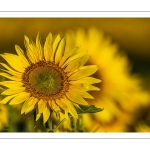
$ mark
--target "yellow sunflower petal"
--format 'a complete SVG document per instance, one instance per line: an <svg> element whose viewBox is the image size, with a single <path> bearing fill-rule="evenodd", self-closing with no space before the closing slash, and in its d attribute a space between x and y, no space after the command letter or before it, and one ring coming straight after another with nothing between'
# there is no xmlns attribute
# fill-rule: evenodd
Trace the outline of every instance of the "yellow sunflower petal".
<svg viewBox="0 0 150 150"><path fill-rule="evenodd" d="M72 103L74 106L75 107L80 109L79 105L75 103Z"/></svg>
<svg viewBox="0 0 150 150"><path fill-rule="evenodd" d="M97 91L101 90L97 87L89 84L81 84L80 86L84 88L86 91L90 91L95 90L93 91Z"/></svg>
<svg viewBox="0 0 150 150"><path fill-rule="evenodd" d="M31 94L26 92L22 92L20 93L12 99L9 103L11 105L19 104L23 102L30 97Z"/></svg>
<svg viewBox="0 0 150 150"><path fill-rule="evenodd" d="M19 76L23 74L12 69L5 64L4 63L0 63L0 64L8 70L10 71L5 71L15 76ZM2 68L1 70L3 70Z"/></svg>
<svg viewBox="0 0 150 150"><path fill-rule="evenodd" d="M88 105L88 104L82 97L77 94L79 93L75 93L75 92L71 90L72 91L70 91L66 93L67 98L73 102L77 103L78 104L84 105Z"/></svg>
<svg viewBox="0 0 150 150"><path fill-rule="evenodd" d="M2 92L1 95L10 95L19 93L25 91L25 87L15 87L12 89L8 89Z"/></svg>
<svg viewBox="0 0 150 150"><path fill-rule="evenodd" d="M2 71L11 75L15 75L13 76L21 78L23 76L19 75L18 75L14 73L13 73L10 71L3 69L1 69Z"/></svg>
<svg viewBox="0 0 150 150"><path fill-rule="evenodd" d="M25 114L26 114L33 110L35 106L38 101L38 99L33 97L32 102L32 104L26 109Z"/></svg>
<svg viewBox="0 0 150 150"><path fill-rule="evenodd" d="M17 71L22 73L22 71L23 73L26 67L26 65L19 60L19 56L10 54L6 53L8 54L3 55L5 54L1 54L1 55L9 64L9 65Z"/></svg>
<svg viewBox="0 0 150 150"><path fill-rule="evenodd" d="M63 112L65 113L60 112L62 113L59 113L59 118L63 119L66 118L64 119L69 119L68 112Z"/></svg>
<svg viewBox="0 0 150 150"><path fill-rule="evenodd" d="M41 117L42 113L38 113L38 107L35 108L36 116L35 121L36 121Z"/></svg>
<svg viewBox="0 0 150 150"><path fill-rule="evenodd" d="M40 118L41 114L40 112L40 114L36 114L36 121Z"/></svg>
<svg viewBox="0 0 150 150"><path fill-rule="evenodd" d="M73 93L73 92L78 94L80 96L84 98L94 99L94 97L90 95L90 94L85 91L86 90L82 88L84 87L73 85L75 86L70 85L70 87L69 92Z"/></svg>
<svg viewBox="0 0 150 150"><path fill-rule="evenodd" d="M73 117L78 118L78 114L77 114L76 110L73 105L72 102L71 103L68 99L66 102L69 108L69 112ZM66 99L67 99L67 98L66 97Z"/></svg>
<svg viewBox="0 0 150 150"><path fill-rule="evenodd" d="M39 62L39 61L43 60L43 50L41 46L40 48L36 46L38 45L39 46L39 43L37 45L36 45L32 39L31 38L29 43L30 49L32 49L35 61L35 62ZM38 41L35 42L39 42L40 42L40 39L38 39ZM38 38L40 37L38 37L36 38L37 41L37 38Z"/></svg>
<svg viewBox="0 0 150 150"><path fill-rule="evenodd" d="M56 102L64 111L68 112L69 110L67 105L65 101L66 99L67 98L63 98L60 100L56 100Z"/></svg>
<svg viewBox="0 0 150 150"><path fill-rule="evenodd" d="M69 86L73 86L77 89L79 89L87 91L95 90L98 91L100 90L98 87L91 85L87 83L88 84L84 83L74 83L76 84L72 84Z"/></svg>
<svg viewBox="0 0 150 150"><path fill-rule="evenodd" d="M60 112L60 108L59 107L55 102L53 99L51 102L51 106L54 111L56 112Z"/></svg>
<svg viewBox="0 0 150 150"><path fill-rule="evenodd" d="M22 115L24 112L27 113L34 109L35 104L38 102L37 98L31 97L30 98L26 100L22 106L21 113Z"/></svg>
<svg viewBox="0 0 150 150"><path fill-rule="evenodd" d="M26 52L29 59L32 63L36 63L37 61L35 54L36 56L35 52L36 53L33 48L32 44L30 42L29 38L27 36L23 36L25 37L24 43L26 48Z"/></svg>
<svg viewBox="0 0 150 150"><path fill-rule="evenodd" d="M13 88L15 85L15 87L19 87L23 86L23 83L15 81L2 81L1 83L0 81L0 85L10 88Z"/></svg>
<svg viewBox="0 0 150 150"><path fill-rule="evenodd" d="M9 73L1 73L0 71L0 75L11 80L17 81L21 81L22 79L21 78L17 78L8 74Z"/></svg>
<svg viewBox="0 0 150 150"><path fill-rule="evenodd" d="M85 57L80 57L70 62L66 68L65 67L65 72L70 72L75 70L82 66L88 61L89 57L90 56L83 56Z"/></svg>
<svg viewBox="0 0 150 150"><path fill-rule="evenodd" d="M46 107L48 106L46 106L43 112L43 123L45 124L49 118L50 116L50 112L48 108Z"/></svg>
<svg viewBox="0 0 150 150"><path fill-rule="evenodd" d="M80 92L80 94L83 98L94 99L94 97L90 95L88 92L85 91ZM80 90L81 91L81 90Z"/></svg>
<svg viewBox="0 0 150 150"><path fill-rule="evenodd" d="M92 65L90 66L84 66L80 68L79 69L78 71L72 74L69 78L69 80L76 80L89 76L97 71L98 69L96 65Z"/></svg>
<svg viewBox="0 0 150 150"><path fill-rule="evenodd" d="M83 51L81 51L69 58L67 60L62 66L63 69L67 64L75 59L76 59L85 55L87 51L85 50Z"/></svg>
<svg viewBox="0 0 150 150"><path fill-rule="evenodd" d="M48 102L49 107L51 108L52 106L52 101L50 99Z"/></svg>
<svg viewBox="0 0 150 150"><path fill-rule="evenodd" d="M58 46L58 48L55 55L55 63L58 64L62 57L64 53L66 44L66 38L63 38L60 42Z"/></svg>
<svg viewBox="0 0 150 150"><path fill-rule="evenodd" d="M1 104L5 104L9 101L14 97L17 95L10 95L12 96L8 96L1 100L0 102Z"/></svg>
<svg viewBox="0 0 150 150"><path fill-rule="evenodd" d="M65 54L64 55L60 61L59 66L61 67L69 57L73 55L79 48L80 47L77 47L69 51Z"/></svg>
<svg viewBox="0 0 150 150"><path fill-rule="evenodd" d="M72 103L64 96L61 100L56 100L56 102L65 112L69 112L73 117L78 118L77 112L76 111Z"/></svg>
<svg viewBox="0 0 150 150"><path fill-rule="evenodd" d="M45 101L41 99L38 103L38 113L43 113L43 109L44 110L46 106L46 102Z"/></svg>
<svg viewBox="0 0 150 150"><path fill-rule="evenodd" d="M43 49L41 43L41 41L39 33L38 32L36 39L36 45L37 49L38 59L39 61L43 59Z"/></svg>
<svg viewBox="0 0 150 150"><path fill-rule="evenodd" d="M55 54L58 47L58 45L60 41L61 40L60 35L58 35L55 40L53 44L53 50L52 55L50 59L52 62L55 60Z"/></svg>
<svg viewBox="0 0 150 150"><path fill-rule="evenodd" d="M24 53L22 49L17 45L15 45L15 47L16 51L19 56L21 60L26 66L27 67L30 65L27 59L26 58Z"/></svg>
<svg viewBox="0 0 150 150"><path fill-rule="evenodd" d="M23 103L21 111L21 114L23 114L31 103L31 101L32 97L29 98Z"/></svg>
<svg viewBox="0 0 150 150"><path fill-rule="evenodd" d="M68 115L69 109L66 103L65 104L63 100L65 99L60 99L62 100L56 100L56 102L64 111L64 113L60 113L60 117L63 118L69 119L68 118L70 117Z"/></svg>
<svg viewBox="0 0 150 150"><path fill-rule="evenodd" d="M82 83L91 84L100 83L101 81L101 80L91 77L86 77L78 80L70 81L71 84Z"/></svg>
<svg viewBox="0 0 150 150"><path fill-rule="evenodd" d="M49 33L49 34L46 39L46 41L44 45L44 56L46 61L50 61L51 56L53 51L52 46L52 33Z"/></svg>
<svg viewBox="0 0 150 150"><path fill-rule="evenodd" d="M24 62L21 58L20 56L13 54L8 53L4 53L4 57L3 57L9 64L13 69L17 71L22 73L27 66L25 62L24 64Z"/></svg>

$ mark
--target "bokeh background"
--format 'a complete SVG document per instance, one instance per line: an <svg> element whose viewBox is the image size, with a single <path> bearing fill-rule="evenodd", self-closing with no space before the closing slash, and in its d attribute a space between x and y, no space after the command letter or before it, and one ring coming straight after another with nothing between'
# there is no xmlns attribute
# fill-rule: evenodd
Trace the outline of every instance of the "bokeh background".
<svg viewBox="0 0 150 150"><path fill-rule="evenodd" d="M67 35L67 48L73 48L76 46L81 45L81 49L87 49L88 53L91 57L88 63L98 65L99 69L95 76L101 79L102 83L96 85L102 89L98 93L94 92L92 93L96 99L88 102L104 109L104 111L99 113L83 115L82 124L85 132L150 132L150 62L150 18L0 18L0 53L16 53L14 47L17 43L24 50L24 35L26 35L34 40L39 31L43 44L45 39L50 31L55 37L58 33L62 37ZM42 120L39 120L35 126L32 115L24 116L20 114L20 105L14 106L0 105L0 132L43 132ZM60 132L72 131L69 127L71 122L66 122L62 131ZM0 57L1 62L5 61ZM0 80L4 80L2 76Z"/></svg>

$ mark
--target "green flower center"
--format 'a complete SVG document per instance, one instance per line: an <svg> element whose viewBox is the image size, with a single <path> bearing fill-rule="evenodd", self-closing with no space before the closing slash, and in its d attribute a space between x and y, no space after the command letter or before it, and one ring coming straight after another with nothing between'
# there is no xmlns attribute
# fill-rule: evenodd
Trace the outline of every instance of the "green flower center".
<svg viewBox="0 0 150 150"><path fill-rule="evenodd" d="M55 94L59 92L61 90L62 84L62 77L60 73L54 69L49 67L39 67L35 69L30 73L29 77L29 81L33 87L37 92L42 93L47 95L51 94Z"/></svg>

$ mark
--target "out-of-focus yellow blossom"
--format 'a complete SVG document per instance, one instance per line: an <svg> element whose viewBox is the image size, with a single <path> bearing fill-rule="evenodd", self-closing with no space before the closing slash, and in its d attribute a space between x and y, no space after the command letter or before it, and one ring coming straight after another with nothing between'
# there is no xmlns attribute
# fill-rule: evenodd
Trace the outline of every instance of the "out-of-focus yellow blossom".
<svg viewBox="0 0 150 150"><path fill-rule="evenodd" d="M150 126L149 126L143 122L139 123L135 128L136 132L150 132Z"/></svg>
<svg viewBox="0 0 150 150"><path fill-rule="evenodd" d="M88 50L88 54L92 57L89 60L89 64L93 64L93 63L97 65L99 69L96 75L96 77L102 80L98 85L101 90L98 92L93 92L95 99L93 100L88 100L88 104L93 104L97 107L104 107L103 111L99 113L87 115L87 114L83 116L83 120L86 130L90 132L92 131L103 132L118 132L129 131L126 129L126 125L131 124L133 119L132 113L140 106L146 105L149 101L149 94L143 90L140 86L141 80L136 76L131 74L130 71L131 67L125 54L120 53L117 45L112 43L111 39L107 37L100 31L94 28L90 28L90 29L86 31L82 29L79 29L76 31L69 30L67 34L67 43L66 48L68 49L76 45L81 45L81 49Z"/></svg>
<svg viewBox="0 0 150 150"><path fill-rule="evenodd" d="M7 130L8 128L8 110L6 106L2 104L0 104L0 131L3 130ZM0 81L3 81L5 79L2 77L0 77ZM0 93L2 91L1 87L0 89ZM0 98L1 100L1 96Z"/></svg>
<svg viewBox="0 0 150 150"><path fill-rule="evenodd" d="M7 109L5 105L0 104L0 130L4 130L3 129L5 130L5 128L8 128L8 113Z"/></svg>

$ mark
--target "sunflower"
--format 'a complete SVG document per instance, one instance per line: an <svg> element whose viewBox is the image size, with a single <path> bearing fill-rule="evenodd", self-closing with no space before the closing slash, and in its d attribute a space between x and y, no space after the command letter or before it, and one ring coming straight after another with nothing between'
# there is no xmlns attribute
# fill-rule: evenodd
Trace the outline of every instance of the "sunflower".
<svg viewBox="0 0 150 150"><path fill-rule="evenodd" d="M95 99L93 102L94 105L98 107L103 107L104 111L100 113L91 114L87 114L83 115L83 122L85 127L87 131L108 132L113 132L111 131L119 132L128 131L127 126L133 123L134 118L133 114L141 106L145 107L149 102L150 98L148 92L143 90L140 85L141 85L141 81L139 77L135 75L131 74L131 66L127 57L124 53L120 53L119 49L117 44L111 42L111 38L104 35L102 31L95 28L90 28L87 30L81 29L75 30L77 31L72 30L68 30L67 35L67 41L68 45L67 45L66 49L70 49L71 46L82 44L81 49L85 49L88 50L88 55L92 56L88 63L89 64L93 64L93 63L97 65L99 69L95 75L95 77L102 79L102 83L97 85L101 90L101 92L96 92L92 91L92 95L94 95ZM91 101L88 100L88 103L91 104Z"/></svg>
<svg viewBox="0 0 150 150"><path fill-rule="evenodd" d="M57 114L61 114L68 118L68 113L72 115L73 117L78 118L77 112L75 108L81 105L88 105L85 99L95 99L86 91L96 90L100 89L93 85L92 84L101 82L100 80L89 76L96 72L98 69L96 65L90 65L84 66L90 57L86 55L87 50L80 51L78 46L71 50L65 49L66 45L66 37L61 39L59 34L53 42L52 38L52 34L49 33L43 46L42 46L39 34L38 32L35 44L32 39L25 36L24 45L25 43L26 53L17 45L14 46L18 55L7 53L1 54L8 64L2 63L1 64L4 68L0 74L2 76L10 80L0 82L1 86L7 88L0 95L5 95L4 99L0 101L1 104L6 104L8 101L10 105L23 104L21 110L21 114L26 114L32 111L34 111L36 115L36 122L43 114L43 123L46 123L50 116L53 110Z"/></svg>

